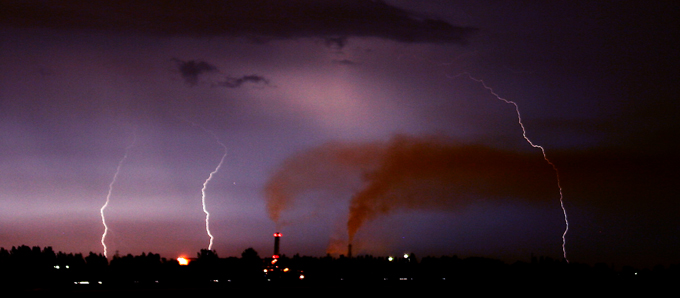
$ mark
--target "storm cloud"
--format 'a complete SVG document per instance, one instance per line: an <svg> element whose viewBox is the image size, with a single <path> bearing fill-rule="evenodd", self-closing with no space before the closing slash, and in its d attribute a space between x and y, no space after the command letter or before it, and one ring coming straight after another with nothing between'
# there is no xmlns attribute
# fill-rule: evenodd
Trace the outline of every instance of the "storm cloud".
<svg viewBox="0 0 680 298"><path fill-rule="evenodd" d="M441 20L424 17L381 1L354 0L340 1L297 0L293 1L262 0L258 1L248 0L216 1L204 0L171 2L158 0L138 1L127 0L83 1L3 1L0 5L0 24L18 27L41 27L65 29L91 29L163 35L248 37L255 40L305 38L322 38L329 46L344 47L347 37L375 37L404 42L447 43L464 44L475 28L456 26Z"/></svg>
<svg viewBox="0 0 680 298"><path fill-rule="evenodd" d="M220 70L215 66L205 61L199 60L189 60L185 61L173 57L172 61L175 62L177 69L188 86L195 86L201 82L200 78L207 75L214 74L219 74ZM262 76L253 74L239 77L234 77L228 76L221 78L215 78L213 77L206 80L212 87L240 88L245 83L249 83L259 85L269 85L269 80Z"/></svg>
<svg viewBox="0 0 680 298"><path fill-rule="evenodd" d="M224 87L231 88L237 88L245 83L249 83L261 85L269 85L269 81L265 78L261 76L257 75L247 75L240 77L228 77L221 81L213 83L214 86Z"/></svg>
<svg viewBox="0 0 680 298"><path fill-rule="evenodd" d="M182 77L188 85L193 86L197 85L199 80L199 76L208 73L212 73L219 72L218 68L204 61L198 60L192 60L184 61L176 58L172 60L174 61Z"/></svg>

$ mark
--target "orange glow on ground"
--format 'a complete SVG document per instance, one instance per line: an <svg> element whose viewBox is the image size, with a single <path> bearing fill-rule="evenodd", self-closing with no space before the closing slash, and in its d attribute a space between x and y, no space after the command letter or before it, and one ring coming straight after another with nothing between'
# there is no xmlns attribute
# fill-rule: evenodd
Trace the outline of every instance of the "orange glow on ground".
<svg viewBox="0 0 680 298"><path fill-rule="evenodd" d="M189 260L183 257L178 257L177 260L179 264L180 265L185 266L189 264Z"/></svg>

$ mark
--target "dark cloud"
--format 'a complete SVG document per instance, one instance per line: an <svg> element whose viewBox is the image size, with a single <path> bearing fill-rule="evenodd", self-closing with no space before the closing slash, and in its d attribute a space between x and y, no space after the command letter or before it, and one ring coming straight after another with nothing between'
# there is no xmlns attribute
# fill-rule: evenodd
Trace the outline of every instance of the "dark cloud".
<svg viewBox="0 0 680 298"><path fill-rule="evenodd" d="M325 37L325 42L326 46L332 48L341 49L345 46L347 42L347 38L345 37L327 37L326 39Z"/></svg>
<svg viewBox="0 0 680 298"><path fill-rule="evenodd" d="M239 78L227 77L225 80L213 83L213 86L217 86L231 88L236 88L240 87L243 83L251 83L261 85L269 85L269 81L265 78L261 76L257 75L246 75Z"/></svg>
<svg viewBox="0 0 680 298"><path fill-rule="evenodd" d="M207 62L200 60L190 60L186 61L175 58L171 60L175 62L176 66L182 77L188 85L193 86L197 85L201 76L213 73L220 73L220 70L215 66ZM227 77L221 80L209 79L211 86L225 87L230 88L237 88L246 83L250 83L260 85L269 85L269 81L264 77L255 74L251 75L246 75L239 77Z"/></svg>
<svg viewBox="0 0 680 298"><path fill-rule="evenodd" d="M334 63L342 65L356 65L357 63L351 60L345 59L341 59L343 60L333 60L333 64Z"/></svg>
<svg viewBox="0 0 680 298"><path fill-rule="evenodd" d="M173 60L176 64L178 70L179 70L182 77L189 86L195 86L198 82L199 76L203 74L219 72L218 68L204 61L198 60L193 60L185 61L178 59L174 58Z"/></svg>
<svg viewBox="0 0 680 298"><path fill-rule="evenodd" d="M336 1L302 0L281 1L277 0L244 0L216 1L210 0L176 1L149 0L145 1L119 0L90 1L84 0L62 1L14 0L0 3L0 24L18 27L40 27L74 29L91 29L169 35L210 36L239 36L257 39L306 38L322 38L329 46L344 47L347 37L378 37L404 42L465 43L467 36L476 30L474 28L455 26L445 21L423 17L381 1L356 0Z"/></svg>

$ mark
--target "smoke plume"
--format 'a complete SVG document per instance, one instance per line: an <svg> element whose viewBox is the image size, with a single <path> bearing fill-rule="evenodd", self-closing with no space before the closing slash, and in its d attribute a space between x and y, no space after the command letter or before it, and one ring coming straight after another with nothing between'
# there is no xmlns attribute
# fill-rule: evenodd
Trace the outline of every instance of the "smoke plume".
<svg viewBox="0 0 680 298"><path fill-rule="evenodd" d="M307 151L296 154L287 159L282 165L271 177L265 186L267 209L270 218L280 227L281 223L281 212L293 207L295 199L306 192L317 190L325 190L329 191L346 189L358 186L361 180L360 173L376 168L383 149L379 144L348 144L333 142Z"/></svg>
<svg viewBox="0 0 680 298"><path fill-rule="evenodd" d="M541 157L540 152L522 153L491 148L486 146L461 144L443 137L419 137L397 136L385 143L355 144L328 144L294 156L287 160L266 185L267 206L271 219L278 223L282 211L291 208L298 196L309 190L339 188L351 186L356 190L350 200L347 227L350 244L360 227L367 222L397 210L458 210L477 200L519 200L533 202L549 201L558 197L558 191L554 186L554 171Z"/></svg>
<svg viewBox="0 0 680 298"><path fill-rule="evenodd" d="M477 145L460 145L441 138L422 138L396 137L388 144L381 159L379 167L365 176L365 186L351 198L347 227L350 243L358 230L365 222L399 209L450 210L457 210L477 199L500 200L514 198L518 199L538 201L548 198L551 193L558 194L554 186L554 175L549 165L545 164L540 155L526 154L500 150Z"/></svg>

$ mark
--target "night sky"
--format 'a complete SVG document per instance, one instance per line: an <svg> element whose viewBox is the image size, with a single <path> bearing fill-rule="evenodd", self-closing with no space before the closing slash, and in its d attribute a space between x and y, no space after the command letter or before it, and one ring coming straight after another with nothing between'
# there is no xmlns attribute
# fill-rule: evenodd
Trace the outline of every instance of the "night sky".
<svg viewBox="0 0 680 298"><path fill-rule="evenodd" d="M66 252L103 252L101 209L112 185L106 213L108 255L153 252L165 257L192 256L209 243L202 206L202 187L226 153L223 164L204 187L215 249L220 256L237 256L249 246L265 257L273 251L273 232L282 232L281 253L319 256L345 254L351 231L354 254L395 254L480 256L528 261L531 254L561 259L565 219L560 202L559 175L569 225L565 249L570 262L647 266L680 262L680 205L676 189L678 178L678 93L679 5L670 1L650 4L645 1L311 1L222 1L200 0L169 4L164 1L74 1L2 0L0 8L0 247L47 246ZM505 100L517 103L528 140L542 147L556 171L524 137L514 106Z"/></svg>

